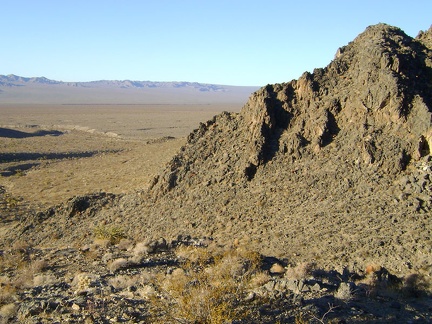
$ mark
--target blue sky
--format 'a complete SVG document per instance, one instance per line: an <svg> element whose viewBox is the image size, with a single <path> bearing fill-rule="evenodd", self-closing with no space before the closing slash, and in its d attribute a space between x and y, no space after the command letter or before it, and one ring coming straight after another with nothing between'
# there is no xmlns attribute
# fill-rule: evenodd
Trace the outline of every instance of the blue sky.
<svg viewBox="0 0 432 324"><path fill-rule="evenodd" d="M414 38L420 30L427 30L432 24L432 0L401 1L397 0L328 1L252 0L200 0L120 0L115 1L107 0L0 0L0 13L2 25L0 57L0 74L14 74L27 77L40 76L63 81L86 81L106 79L117 80L188 81L235 85L255 85L260 86L270 83L286 82L299 77L305 71L311 71L316 67L324 67L332 60L338 47L345 45L372 24L382 22L399 27Z"/></svg>

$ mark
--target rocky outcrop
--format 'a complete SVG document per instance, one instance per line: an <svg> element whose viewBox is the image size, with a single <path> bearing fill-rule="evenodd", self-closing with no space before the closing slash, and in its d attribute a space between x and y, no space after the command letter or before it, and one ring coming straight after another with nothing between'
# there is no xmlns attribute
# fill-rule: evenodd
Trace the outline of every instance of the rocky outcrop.
<svg viewBox="0 0 432 324"><path fill-rule="evenodd" d="M359 268L372 261L381 264L393 272L423 271L431 276L430 253L432 224L429 216L432 210L431 194L432 100L432 50L430 46L431 29L412 39L396 27L380 24L368 28L349 44L337 50L335 58L327 67L304 73L299 79L287 83L268 85L254 93L238 114L225 112L204 123L189 135L186 144L154 180L148 191L109 199L110 203L94 209L97 204L86 202L55 209L55 213L43 216L43 226L57 228L61 224L75 234L66 234L61 238L75 240L83 223L93 226L99 222L112 223L123 228L129 238L164 237L168 240L181 235L211 237L222 244L228 244L236 240L246 242L265 255L283 255L297 262L313 261L326 269L349 265ZM49 242L48 231L40 231L37 242ZM90 237L88 231L80 237ZM35 223L31 218L26 224Z"/></svg>
<svg viewBox="0 0 432 324"><path fill-rule="evenodd" d="M405 219L408 226L423 227L424 225L409 223L407 213L427 213L431 211L429 200L422 196L420 209L411 187L406 190L394 184L399 178L416 170L419 163L430 165L432 95L432 51L430 47L430 30L413 39L396 27L379 24L367 29L349 44L338 49L335 58L327 67L304 73L299 79L287 83L267 85L252 95L239 114L224 113L203 124L189 136L188 142L174 158L162 174L155 179L149 193L152 203L149 214L157 214L174 221L175 233L192 231L197 234L215 235L220 232L222 237L248 237L259 241L270 249L286 251L281 245L290 243L289 237L300 234L292 223L309 223L307 245L313 244L316 237L328 236L330 243L338 233L346 231L348 245L364 247L358 231L351 227L349 219L356 217L367 223L374 222L384 239L379 241L389 248L377 253L388 256L393 253L397 241L390 232L385 215ZM342 243L322 248L334 255L348 255ZM427 193L432 183L422 177L422 186ZM407 208L407 201L402 198L408 190L410 203L417 207ZM169 227L158 221L153 226L160 229ZM296 246L300 253L311 254L303 248ZM369 249L382 249L373 243Z"/></svg>
<svg viewBox="0 0 432 324"><path fill-rule="evenodd" d="M332 144L332 151L345 156L360 167L379 168L386 173L397 173L405 169L410 161L429 154L431 143L431 106L432 56L428 41L430 32L424 33L417 39L412 39L397 28L381 24L369 28L352 42L338 50L335 59L325 69L317 69L312 73L304 73L300 79L283 84L268 85L253 94L239 115L223 114L204 124L189 137L188 145L174 159L166 172L162 191L174 187L189 175L201 172L211 174L217 164L233 170L232 176L238 180L243 176L248 180L252 179L258 167L280 155L291 161L299 159L305 154L309 156L319 155L323 148Z"/></svg>

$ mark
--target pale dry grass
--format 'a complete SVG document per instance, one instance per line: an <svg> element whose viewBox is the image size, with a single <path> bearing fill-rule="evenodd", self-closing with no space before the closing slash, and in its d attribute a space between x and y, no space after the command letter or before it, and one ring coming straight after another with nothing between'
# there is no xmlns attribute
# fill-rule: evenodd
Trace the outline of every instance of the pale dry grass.
<svg viewBox="0 0 432 324"><path fill-rule="evenodd" d="M260 255L244 248L212 249L197 247L179 247L176 251L176 255L184 259L182 267L176 269L169 275L159 275L153 283L157 293L151 298L151 306L152 320L160 322L168 322L175 321L187 323L223 323L246 318L250 315L250 311L242 305L242 301L250 287L254 287L269 279L260 271L261 259Z"/></svg>
<svg viewBox="0 0 432 324"><path fill-rule="evenodd" d="M18 307L19 306L14 303L8 303L10 304L6 304L0 307L0 323L7 323L12 317L14 317L17 311Z"/></svg>
<svg viewBox="0 0 432 324"><path fill-rule="evenodd" d="M130 264L130 263L127 259L123 258L119 258L114 260L108 265L108 269L113 273L121 269L128 267Z"/></svg>
<svg viewBox="0 0 432 324"><path fill-rule="evenodd" d="M315 267L315 264L310 262L302 262L293 267L288 267L286 268L285 277L289 279L296 279L294 280L304 279L311 275Z"/></svg>

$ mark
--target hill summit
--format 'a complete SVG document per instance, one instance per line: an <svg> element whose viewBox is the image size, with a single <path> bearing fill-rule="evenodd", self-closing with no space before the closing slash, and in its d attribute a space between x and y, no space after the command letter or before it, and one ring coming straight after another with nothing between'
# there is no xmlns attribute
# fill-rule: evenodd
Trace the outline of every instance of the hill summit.
<svg viewBox="0 0 432 324"><path fill-rule="evenodd" d="M267 255L283 255L297 262L311 260L324 267L349 265L360 268L373 261L394 271L407 272L414 268L431 274L430 254L432 247L430 218L432 207L432 130L431 123L432 101L432 28L413 39L397 28L382 23L369 27L349 44L338 49L334 59L327 67L315 70L287 83L268 85L255 92L239 113L223 113L204 123L189 135L187 142L145 192L117 197L106 195L83 198L24 222L24 228L43 226L46 231L38 233L37 242L49 242L50 228L57 232L64 227L63 240L81 240L76 230L101 219L123 226L131 237L175 238L179 235L211 238L222 244L229 244L236 240L246 242ZM88 213L88 219L81 215L80 222L74 221L75 208Z"/></svg>
<svg viewBox="0 0 432 324"><path fill-rule="evenodd" d="M400 257L399 252L408 248L416 257L430 255L431 173L432 52L430 45L432 28L413 39L397 28L382 23L368 28L348 45L338 49L334 59L327 67L304 74L297 80L282 84L268 85L253 94L239 114L224 113L203 124L189 136L187 144L154 182L149 194L155 201L148 216L152 220L146 226L179 231L199 233L225 240L248 238L269 253L281 252L316 259L331 257L339 261L368 256L392 263L399 269L412 260ZM157 221L150 217L159 214Z"/></svg>

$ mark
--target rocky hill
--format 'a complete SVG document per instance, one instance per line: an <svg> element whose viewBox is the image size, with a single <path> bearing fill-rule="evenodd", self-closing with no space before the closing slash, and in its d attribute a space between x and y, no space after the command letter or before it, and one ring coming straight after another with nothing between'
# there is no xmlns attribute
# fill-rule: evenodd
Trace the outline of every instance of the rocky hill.
<svg viewBox="0 0 432 324"><path fill-rule="evenodd" d="M174 238L178 235L206 236L228 243L236 240L248 240L262 252L273 255L285 255L297 260L313 260L325 266L340 266L351 263L362 267L369 262L378 262L398 271L407 272L413 267L430 273L432 188L430 148L432 144L431 109L432 52L427 41L430 30L413 39L397 28L381 24L368 28L352 42L338 50L334 60L326 67L304 75L299 79L283 84L268 85L253 94L240 113L223 113L204 123L188 136L188 142L153 182L149 191L133 195L98 199L82 198L86 204L67 208L66 216L58 209L53 209L36 224L31 220L33 230L25 233L39 242L49 243L52 232L34 233L38 226L56 225L55 231L67 240L82 239L86 234L81 231L68 231L75 226L78 230L88 221L95 225L99 219L121 225L131 237L141 236ZM73 219L74 208L86 210L90 218ZM64 223L64 234L58 224Z"/></svg>
<svg viewBox="0 0 432 324"><path fill-rule="evenodd" d="M227 246L243 244L265 255L279 258L289 265L311 262L321 269L356 272L364 272L368 265L379 265L400 277L414 272L428 277L432 275L431 255L432 251L431 223L432 201L432 118L432 28L413 39L396 27L379 24L368 28L349 44L338 49L334 59L327 67L304 74L297 80L282 84L267 85L254 93L239 113L223 113L204 123L188 136L187 143L153 181L148 191L120 196L100 193L83 197L77 197L61 206L54 207L45 212L27 216L8 236L5 245L19 239L46 247L62 244L81 245L92 240L92 229L102 223L123 228L128 238L154 242L161 237L170 243L192 236Z"/></svg>
<svg viewBox="0 0 432 324"><path fill-rule="evenodd" d="M432 54L429 42L432 29L413 39L397 28L381 24L369 28L352 42L338 50L334 60L325 68L306 73L299 79L283 84L268 85L252 95L240 114L222 114L204 124L189 136L187 144L160 176L156 178L149 194L153 199L147 219L152 220L144 227L167 232L190 232L219 237L226 241L248 237L268 253L288 254L331 264L343 262L374 262L390 263L396 270L405 271L414 265L430 269L430 213L431 209L430 148L432 144L431 114L432 110Z"/></svg>

